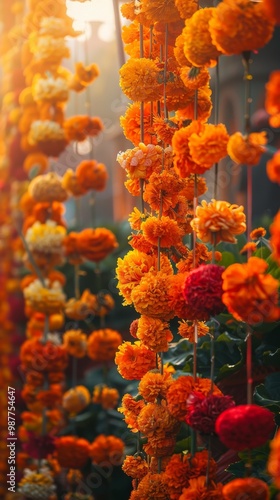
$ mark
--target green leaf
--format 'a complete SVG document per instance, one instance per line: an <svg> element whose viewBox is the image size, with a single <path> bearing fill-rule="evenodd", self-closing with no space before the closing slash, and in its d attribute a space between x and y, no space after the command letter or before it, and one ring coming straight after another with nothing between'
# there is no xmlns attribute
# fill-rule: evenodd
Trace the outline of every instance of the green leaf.
<svg viewBox="0 0 280 500"><path fill-rule="evenodd" d="M176 453L181 453L185 451L190 451L191 449L191 437L189 436L190 437L181 440L176 443L174 451Z"/></svg>
<svg viewBox="0 0 280 500"><path fill-rule="evenodd" d="M219 260L218 265L222 266L227 267L232 264L236 262L236 260L234 254L228 251L224 251L223 253L222 251L222 257L220 261Z"/></svg>
<svg viewBox="0 0 280 500"><path fill-rule="evenodd" d="M263 354L263 362L265 365L279 367L280 363L280 348L277 349L277 350L273 352L269 351L265 351Z"/></svg>

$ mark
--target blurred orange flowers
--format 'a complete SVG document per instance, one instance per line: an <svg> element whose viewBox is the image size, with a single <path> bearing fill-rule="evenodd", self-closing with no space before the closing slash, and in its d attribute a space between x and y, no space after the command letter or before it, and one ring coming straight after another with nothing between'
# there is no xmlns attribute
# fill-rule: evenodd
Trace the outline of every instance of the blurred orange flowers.
<svg viewBox="0 0 280 500"><path fill-rule="evenodd" d="M265 274L269 265L264 260L257 257L251 257L246 264L232 264L223 272L223 288L224 292L222 298L229 311L237 320L246 322L251 325L261 324L264 322L270 322L277 321L280 317L280 309L278 306L278 294L279 282L269 274Z"/></svg>

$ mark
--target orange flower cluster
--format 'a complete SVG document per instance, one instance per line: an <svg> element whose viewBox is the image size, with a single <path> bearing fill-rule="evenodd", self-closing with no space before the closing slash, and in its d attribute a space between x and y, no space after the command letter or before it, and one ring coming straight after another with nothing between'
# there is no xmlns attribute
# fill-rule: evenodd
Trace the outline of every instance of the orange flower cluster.
<svg viewBox="0 0 280 500"><path fill-rule="evenodd" d="M222 276L223 280L223 288L224 292L222 298L229 311L237 320L246 322L251 325L261 324L264 322L271 322L279 320L280 316L280 309L278 305L279 298L278 294L279 282L269 274L265 274L269 265L264 260L257 257L251 257L246 264L232 264L225 270Z"/></svg>
<svg viewBox="0 0 280 500"><path fill-rule="evenodd" d="M64 238L63 243L65 251L65 255L68 257L70 262L74 263L79 262L84 259L90 260L97 263L99 262L109 255L118 245L114 234L109 229L103 228L88 228L83 230L79 233L71 232Z"/></svg>
<svg viewBox="0 0 280 500"><path fill-rule="evenodd" d="M95 160L83 160L78 166L75 173L71 168L67 170L64 175L62 181L62 185L67 192L74 196L79 196L83 195L91 190L100 191L104 191L108 177L108 175L106 167L103 163L99 163Z"/></svg>

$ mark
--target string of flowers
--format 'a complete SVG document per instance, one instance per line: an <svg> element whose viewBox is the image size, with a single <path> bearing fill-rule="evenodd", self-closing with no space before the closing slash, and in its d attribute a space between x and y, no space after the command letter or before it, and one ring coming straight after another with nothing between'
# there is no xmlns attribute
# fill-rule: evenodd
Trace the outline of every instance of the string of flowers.
<svg viewBox="0 0 280 500"><path fill-rule="evenodd" d="M129 57L120 70L120 85L125 95L132 101L121 121L125 136L135 147L118 154L117 161L127 173L126 189L134 196L141 196L140 211L136 206L128 218L132 231L129 242L132 248L118 263L116 271L119 291L126 305L132 305L141 316L131 324L130 332L135 342L125 342L120 346L115 359L120 374L127 380L140 380L137 397L125 394L120 410L129 428L142 436L142 452L125 458L123 469L133 480L133 489L130 498L169 498L182 500L192 498L237 498L241 491L269 493L264 481L250 477L231 482L224 486L215 482L216 465L207 449L190 455L189 443L182 454L176 451L176 436L186 433L185 423L204 436L217 435L224 445L235 450L248 450L266 443L275 428L274 414L249 400L247 405L236 405L230 396L224 395L212 380L187 374L178 374L158 357L159 352L167 353L173 336L169 322L177 317L178 333L185 339L196 342L195 323L200 337L209 334L209 320L223 312L231 313L234 319L254 327L259 322L273 322L279 320L278 293L279 281L266 271L269 264L257 257L249 258L248 263L223 266L223 254L214 250L222 242L236 244L237 237L246 231L244 208L221 200L201 201L196 208L193 202L196 187L199 197L206 192L206 182L201 176L228 154L237 164L256 165L265 149L265 133L250 134L247 126L245 137L238 131L230 137L223 123L208 124L212 107L208 67L216 66L218 57L255 51L271 40L276 20L266 12L272 2L257 3L246 0L224 0L215 7L201 8L198 2L142 0L138 2L126 2L121 7L122 15L131 22L121 31L125 49ZM198 239L193 251L184 243L193 228ZM161 469L154 467L159 458Z"/></svg>

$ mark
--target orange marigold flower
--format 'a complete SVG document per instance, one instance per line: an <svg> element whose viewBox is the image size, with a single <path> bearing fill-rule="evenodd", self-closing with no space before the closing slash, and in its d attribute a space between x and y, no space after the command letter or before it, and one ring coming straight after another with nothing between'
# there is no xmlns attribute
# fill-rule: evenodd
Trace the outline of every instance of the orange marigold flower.
<svg viewBox="0 0 280 500"><path fill-rule="evenodd" d="M153 474L149 472L140 482L138 486L137 493L136 500L137 498L141 499L152 500L168 500L169 498L168 492L168 488L165 482L163 474Z"/></svg>
<svg viewBox="0 0 280 500"><path fill-rule="evenodd" d="M41 413L44 407L52 409L61 404L62 398L62 390L61 386L57 384L53 384L46 390L35 388L26 384L22 390L21 395L27 406L30 411L34 411L36 413Z"/></svg>
<svg viewBox="0 0 280 500"><path fill-rule="evenodd" d="M241 234L245 232L246 228L244 209L243 206L233 205L225 201L217 201L213 199L208 204L206 200L202 200L201 205L196 208L196 217L191 221L191 225L197 234L199 239L205 243L211 243L215 245L222 241L234 243L236 242L235 235Z"/></svg>
<svg viewBox="0 0 280 500"><path fill-rule="evenodd" d="M177 129L178 131L178 126L175 119L168 119L168 120L162 117L158 116L154 116L153 119L153 129L156 135L158 142L162 141L164 143L168 145L172 144L172 139L174 134Z"/></svg>
<svg viewBox="0 0 280 500"><path fill-rule="evenodd" d="M20 351L20 355L21 365L24 370L33 370L41 372L56 372L65 370L68 363L68 356L64 347L48 341L44 344L37 338L32 338L25 341L22 345Z"/></svg>
<svg viewBox="0 0 280 500"><path fill-rule="evenodd" d="M240 132L237 132L232 135L229 138L227 149L228 154L233 161L239 164L254 165L258 164L262 155L266 151L264 146L267 142L266 132L258 132L249 134L247 137L243 136Z"/></svg>
<svg viewBox="0 0 280 500"><path fill-rule="evenodd" d="M251 231L250 236L251 239L253 240L257 240L261 238L264 238L266 234L266 231L262 226Z"/></svg>
<svg viewBox="0 0 280 500"><path fill-rule="evenodd" d="M63 338L63 344L68 353L73 356L77 358L81 358L85 356L87 351L87 338L86 334L82 333L82 331L78 329L79 330L68 330L64 333Z"/></svg>
<svg viewBox="0 0 280 500"><path fill-rule="evenodd" d="M209 394L211 387L211 380L204 378L197 378L195 383L193 377L189 376L181 376L174 380L169 388L166 396L167 406L170 413L177 419L181 421L185 421L186 416L187 412L187 400L191 392L195 391L203 393L205 395ZM221 392L214 384L213 394L221 394Z"/></svg>
<svg viewBox="0 0 280 500"><path fill-rule="evenodd" d="M133 143L134 146L138 146L141 138L140 133L140 102L134 102L128 106L124 115L120 117L120 124L123 130L123 132L126 138ZM142 141L146 144L157 144L157 140L151 121L156 108L151 107L151 103L144 103L143 110L144 136Z"/></svg>
<svg viewBox="0 0 280 500"><path fill-rule="evenodd" d="M183 106L178 109L175 114L175 118L180 122L197 119L201 122L206 122L209 118L211 114L213 105L212 107L211 95L212 91L207 84L206 86L199 88L198 91L193 90L188 92L190 93L188 102L183 104Z"/></svg>
<svg viewBox="0 0 280 500"><path fill-rule="evenodd" d="M182 337L187 339L190 343L195 341L195 323L191 321L179 321L179 325L178 332ZM197 324L197 338L207 335L209 332L209 328L205 322L198 321Z"/></svg>
<svg viewBox="0 0 280 500"><path fill-rule="evenodd" d="M242 478L235 479L226 484L223 488L222 492L224 500L238 500L241 494L245 498L250 498L250 500L267 500L270 498L268 485L263 481L257 478L253 477L248 477Z"/></svg>
<svg viewBox="0 0 280 500"><path fill-rule="evenodd" d="M147 444L144 444L143 447L144 452L151 457L155 457L156 459L160 457L166 457L171 456L174 451L174 449L176 442L175 432L174 436L166 435L162 437L156 437L150 436Z"/></svg>
<svg viewBox="0 0 280 500"><path fill-rule="evenodd" d="M272 477L274 482L279 489L280 487L280 431L278 431L273 439L271 440L270 445L270 453L268 458L267 467L268 472Z"/></svg>
<svg viewBox="0 0 280 500"><path fill-rule="evenodd" d="M59 202L63 202L67 199L68 195L64 188L62 186L60 177L54 172L49 172L48 174L36 176L30 183L28 189L30 194L35 201L40 202L46 202L51 203L55 201Z"/></svg>
<svg viewBox="0 0 280 500"><path fill-rule="evenodd" d="M195 90L199 88L209 84L210 77L210 73L206 68L202 67L195 67L183 66L180 70L180 76L185 86L189 89Z"/></svg>
<svg viewBox="0 0 280 500"><path fill-rule="evenodd" d="M155 172L151 175L148 182L145 187L144 195L144 199L150 206L154 210L159 211L161 206L164 213L166 211L170 208L176 206L179 200L179 194L184 184L182 179L180 179L177 173L172 170L168 171L164 170L164 171L159 173Z"/></svg>
<svg viewBox="0 0 280 500"><path fill-rule="evenodd" d="M87 290L85 290L82 295L82 299L87 303L88 307L89 313L99 317L103 317L107 315L113 309L115 304L114 300L110 294L101 291L96 294L92 294Z"/></svg>
<svg viewBox="0 0 280 500"><path fill-rule="evenodd" d="M79 233L74 232L70 232L69 234L65 236L63 241L64 253L68 259L71 264L76 265L74 264L79 264L83 262L83 259L79 252L78 245Z"/></svg>
<svg viewBox="0 0 280 500"><path fill-rule="evenodd" d="M120 333L115 330L108 328L103 328L105 329L96 330L92 332L88 339L88 356L92 359L100 362L105 361L111 361L114 359L116 352L122 341L122 337Z"/></svg>
<svg viewBox="0 0 280 500"><path fill-rule="evenodd" d="M138 455L135 456L127 455L122 465L122 468L127 475L133 478L140 479L140 480L148 473L149 469L147 462L142 456Z"/></svg>
<svg viewBox="0 0 280 500"><path fill-rule="evenodd" d="M187 58L194 66L208 66L212 67L216 65L218 57L221 53L219 49L213 43L209 30L209 24L216 9L213 7L208 7L210 8L198 9L191 18L186 20L185 27L182 32L184 39L184 51Z"/></svg>
<svg viewBox="0 0 280 500"><path fill-rule="evenodd" d="M136 230L140 230L142 221L146 219L146 215L141 212L137 207L134 207L134 208L131 214L129 215L128 220L132 229Z"/></svg>
<svg viewBox="0 0 280 500"><path fill-rule="evenodd" d="M150 370L156 368L156 357L155 353L144 346L137 341L133 344L130 342L124 342L120 345L115 357L115 362L118 370L122 377L128 380L139 380Z"/></svg>
<svg viewBox="0 0 280 500"><path fill-rule="evenodd" d="M165 481L168 486L168 490L171 500L178 500L183 488L188 486L189 484L188 474L190 469L190 462L186 455L176 454L171 457L171 458L166 467L164 474Z"/></svg>
<svg viewBox="0 0 280 500"><path fill-rule="evenodd" d="M133 178L132 180L128 174L128 179L124 184L129 193L133 196L140 196L141 191L140 187L140 183L139 178Z"/></svg>
<svg viewBox="0 0 280 500"><path fill-rule="evenodd" d="M75 72L79 80L83 85L87 85L93 82L99 75L100 74L98 66L94 63L89 64L91 65L86 66L81 62L77 62L75 65Z"/></svg>
<svg viewBox="0 0 280 500"><path fill-rule="evenodd" d="M268 265L264 260L257 257L251 257L246 264L232 264L223 272L223 292L222 300L227 307L229 311L237 320L246 322L251 325L276 321L280 318L280 309L278 306L278 294L279 282L269 274L263 274L267 271Z"/></svg>
<svg viewBox="0 0 280 500"><path fill-rule="evenodd" d="M80 469L84 467L87 462L89 457L90 447L90 443L86 440L82 438L78 438L73 436L64 436L56 438L56 449L57 459L60 465L63 467L74 469Z"/></svg>
<svg viewBox="0 0 280 500"><path fill-rule="evenodd" d="M185 20L186 19L192 16L198 8L198 0L188 0L187 2L184 0L175 0L175 4L180 14L181 18Z"/></svg>
<svg viewBox="0 0 280 500"><path fill-rule="evenodd" d="M103 163L99 163L95 160L83 160L77 167L76 171L76 175L77 181L81 188L85 192L89 190L102 191L105 189L108 177L108 175L106 167Z"/></svg>
<svg viewBox="0 0 280 500"><path fill-rule="evenodd" d="M65 410L71 415L69 416L74 416L82 411L89 405L90 401L90 391L84 386L80 385L72 388L65 392L62 399L62 405Z"/></svg>
<svg viewBox="0 0 280 500"><path fill-rule="evenodd" d="M248 242L242 247L239 253L241 254L245 254L249 252L251 255L251 253L256 251L257 249L257 244L254 242Z"/></svg>
<svg viewBox="0 0 280 500"><path fill-rule="evenodd" d="M132 303L131 294L134 288L139 284L141 279L150 271L156 273L158 268L158 261L157 256L146 254L137 250L132 250L125 255L123 259L118 258L117 263L116 273L118 280L118 286L120 293L125 299L123 303L125 305ZM169 274L172 274L172 267L169 260L166 256L162 255L160 261L160 268Z"/></svg>
<svg viewBox="0 0 280 500"><path fill-rule="evenodd" d="M144 236L149 243L156 246L159 244L163 248L169 248L178 244L180 240L182 235L179 227L175 220L173 220L168 217L162 216L161 218L150 216L146 221L142 222L141 227Z"/></svg>
<svg viewBox="0 0 280 500"><path fill-rule="evenodd" d="M114 466L120 466L123 460L124 447L124 443L121 439L111 435L106 436L100 433L92 443L90 447L90 457L93 463L100 464L106 462Z"/></svg>
<svg viewBox="0 0 280 500"><path fill-rule="evenodd" d="M152 247L151 245L142 234L138 234L134 235L133 234L128 237L128 242L132 248L148 255L151 255L156 253L157 249L156 247Z"/></svg>
<svg viewBox="0 0 280 500"><path fill-rule="evenodd" d="M138 426L137 419L142 409L145 405L143 400L136 401L130 394L125 394L122 399L122 404L123 406L118 408L118 411L124 415L124 419L128 427L133 432L138 432L139 430Z"/></svg>
<svg viewBox="0 0 280 500"><path fill-rule="evenodd" d="M42 174L47 170L48 164L49 161L47 156L43 154L38 152L39 153L32 153L28 155L25 159L23 164L23 168L25 172L30 173L33 177L34 173L36 175Z"/></svg>
<svg viewBox="0 0 280 500"><path fill-rule="evenodd" d="M280 70L275 70L270 73L268 81L265 86L266 93L265 94L265 108L268 114L277 116L280 112L280 100L279 96L280 92Z"/></svg>
<svg viewBox="0 0 280 500"><path fill-rule="evenodd" d="M273 222L270 227L271 237L270 241L273 251L272 256L274 260L280 264L280 211L278 211L278 212L275 217L274 216Z"/></svg>
<svg viewBox="0 0 280 500"><path fill-rule="evenodd" d="M280 18L279 5L277 0L263 0L264 8L267 14L271 21L279 25L280 23Z"/></svg>
<svg viewBox="0 0 280 500"><path fill-rule="evenodd" d="M120 85L125 95L133 101L139 101L150 102L158 99L162 92L163 85L160 81L160 71L155 61L147 58L131 58L120 68Z"/></svg>
<svg viewBox="0 0 280 500"><path fill-rule="evenodd" d="M174 133L172 141L172 146L174 153L174 163L175 167L180 173L181 177L188 177L190 173L195 173L199 174L204 172L204 170L201 166L196 164L192 159L190 152L189 143L190 138L193 133L199 133L203 130L204 126L198 121L194 121L186 127L183 127Z"/></svg>
<svg viewBox="0 0 280 500"><path fill-rule="evenodd" d="M155 318L158 318L162 320L168 320L174 317L174 312L171 307L169 302L170 300L170 274L166 273L165 270L160 270L155 275L154 271L150 271L144 275L139 284L133 288L131 295L131 299L135 309L138 313Z"/></svg>
<svg viewBox="0 0 280 500"><path fill-rule="evenodd" d="M117 389L108 387L105 385L97 385L94 389L93 395L92 402L96 404L101 404L102 408L106 410L115 408L117 406L119 398L119 393Z"/></svg>
<svg viewBox="0 0 280 500"><path fill-rule="evenodd" d="M206 124L203 130L199 133L193 133L189 139L189 145L190 153L194 162L203 166L205 170L211 167L213 164L218 162L227 155L227 145L229 138L226 128L223 123L218 125Z"/></svg>
<svg viewBox="0 0 280 500"><path fill-rule="evenodd" d="M175 5L173 0L142 0L140 7L140 12L145 14L147 20L151 22L151 24L158 22L170 23L176 21L180 19L179 13Z"/></svg>
<svg viewBox="0 0 280 500"><path fill-rule="evenodd" d="M82 298L78 300L77 300L73 298L68 300L65 306L65 315L74 320L82 320L86 318L89 314L89 310L87 302L83 299Z"/></svg>
<svg viewBox="0 0 280 500"><path fill-rule="evenodd" d="M65 120L63 125L67 139L70 141L79 141L77 142L83 141L89 136L97 136L103 129L103 125L99 117L91 117L84 115L79 116L75 116Z"/></svg>
<svg viewBox="0 0 280 500"><path fill-rule="evenodd" d="M218 49L223 53L229 55L236 54L240 54L245 51L254 51L266 45L273 35L274 27L274 23L270 21L266 14L264 6L262 2L252 2L249 0L223 0L213 11L212 18L209 23L209 28L212 40Z"/></svg>
<svg viewBox="0 0 280 500"><path fill-rule="evenodd" d="M86 191L86 190L82 188L80 184L78 182L75 172L71 169L67 169L64 174L62 180L62 185L65 190L73 196L79 196L83 195Z"/></svg>
<svg viewBox="0 0 280 500"><path fill-rule="evenodd" d="M206 485L206 476L201 476L189 480L189 488L184 488L179 500L223 500L223 496L222 491L223 486L222 483L215 484L214 481L210 481L210 484Z"/></svg>
<svg viewBox="0 0 280 500"><path fill-rule="evenodd" d="M185 39L183 33L181 33L177 38L175 44L174 51L174 55L177 62L179 66L186 66L191 67L192 63L188 60L185 54L184 49Z"/></svg>
<svg viewBox="0 0 280 500"><path fill-rule="evenodd" d="M133 149L128 149L124 152L119 153L117 156L117 161L121 166L129 175L131 179L148 179L155 169L161 169L163 162L171 162L171 151L165 150L160 146L151 144L146 145L141 143Z"/></svg>
<svg viewBox="0 0 280 500"><path fill-rule="evenodd" d="M268 178L273 182L280 184L280 150L274 154L274 156L267 162L266 166L266 170Z"/></svg>
<svg viewBox="0 0 280 500"><path fill-rule="evenodd" d="M204 450L196 452L192 457L191 454L186 454L186 458L190 463L190 467L188 475L188 478L195 478L206 474L209 458L208 450L204 449ZM214 459L210 457L209 470L209 474L210 478L214 478L216 474L217 470L217 465Z"/></svg>
<svg viewBox="0 0 280 500"><path fill-rule="evenodd" d="M86 228L79 233L77 240L77 250L80 255L84 258L94 262L99 262L108 256L112 251L118 247L118 244L115 236L112 231L106 228Z"/></svg>
<svg viewBox="0 0 280 500"><path fill-rule="evenodd" d="M158 371L150 371L145 374L140 381L138 390L142 397L148 402L154 403L160 398L165 398L167 389L172 384L172 379L170 373L165 372L162 374Z"/></svg>
<svg viewBox="0 0 280 500"><path fill-rule="evenodd" d="M141 340L142 344L152 351L157 352L164 352L168 350L168 342L171 342L173 338L172 332L168 327L168 323L159 319L155 318L151 318L146 316L141 316L138 321L137 338Z"/></svg>

